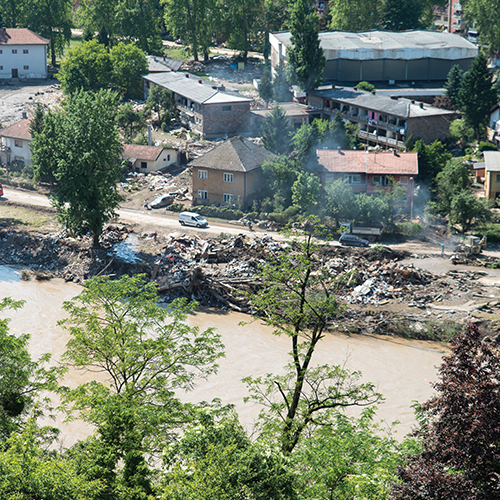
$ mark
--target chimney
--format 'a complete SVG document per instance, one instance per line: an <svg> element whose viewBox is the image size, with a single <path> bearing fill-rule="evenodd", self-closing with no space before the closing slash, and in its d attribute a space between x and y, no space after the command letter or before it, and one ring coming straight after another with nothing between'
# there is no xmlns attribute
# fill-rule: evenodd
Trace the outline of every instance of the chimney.
<svg viewBox="0 0 500 500"><path fill-rule="evenodd" d="M415 100L411 100L411 103L414 104L415 104Z"/></svg>
<svg viewBox="0 0 500 500"><path fill-rule="evenodd" d="M353 89L355 91L359 90L358 89L356 85Z"/></svg>
<svg viewBox="0 0 500 500"><path fill-rule="evenodd" d="M377 93L375 92L377 91L373 90L370 92L374 95Z"/></svg>
<svg viewBox="0 0 500 500"><path fill-rule="evenodd" d="M202 80L201 79L197 81L199 82L197 83L202 84Z"/></svg>
<svg viewBox="0 0 500 500"><path fill-rule="evenodd" d="M24 111L22 113L22 119L27 119L28 115L27 117L27 113L28 112Z"/></svg>
<svg viewBox="0 0 500 500"><path fill-rule="evenodd" d="M420 108L424 109L422 108L424 108L424 103L422 102L420 102Z"/></svg>
<svg viewBox="0 0 500 500"><path fill-rule="evenodd" d="M148 146L151 146L152 144L152 136L151 125L148 125Z"/></svg>
<svg viewBox="0 0 500 500"><path fill-rule="evenodd" d="M185 74L185 77L188 78L189 78L189 74Z"/></svg>

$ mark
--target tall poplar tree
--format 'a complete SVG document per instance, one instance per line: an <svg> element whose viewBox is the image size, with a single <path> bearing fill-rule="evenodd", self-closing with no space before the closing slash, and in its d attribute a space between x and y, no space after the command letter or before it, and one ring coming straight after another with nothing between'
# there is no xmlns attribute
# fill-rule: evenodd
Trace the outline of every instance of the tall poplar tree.
<svg viewBox="0 0 500 500"><path fill-rule="evenodd" d="M459 65L454 65L449 72L444 87L446 90L446 95L450 100L453 106L458 109L460 106L459 95L460 89L462 84L463 72Z"/></svg>
<svg viewBox="0 0 500 500"><path fill-rule="evenodd" d="M484 53L480 52L473 62L469 71L465 73L462 82L462 86L459 92L460 108L464 115L466 123L474 130L478 141L484 132L484 128L488 120L488 113L492 106L497 103L497 96L492 84L493 73L488 69L487 62L487 58Z"/></svg>
<svg viewBox="0 0 500 500"><path fill-rule="evenodd" d="M322 83L322 75L326 61L325 55L320 45L319 34L319 19L318 14L312 9L310 0L296 0L291 10L291 20L290 24L291 40L291 45L287 49L287 55L289 67L291 72L301 89L305 91L315 89Z"/></svg>

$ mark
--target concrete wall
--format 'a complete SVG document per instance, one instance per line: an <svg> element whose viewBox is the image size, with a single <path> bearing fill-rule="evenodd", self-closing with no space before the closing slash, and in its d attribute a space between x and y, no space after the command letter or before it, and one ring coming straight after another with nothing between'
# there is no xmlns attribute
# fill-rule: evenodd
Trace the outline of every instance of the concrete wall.
<svg viewBox="0 0 500 500"><path fill-rule="evenodd" d="M405 137L408 138L412 133L416 139L420 138L424 140L425 143L430 143L436 140L443 140L449 137L449 126L452 115L438 115L434 116L418 117L420 118L413 117L407 120Z"/></svg>
<svg viewBox="0 0 500 500"><path fill-rule="evenodd" d="M157 160L153 161L154 160L137 159L133 167L135 171L143 173L147 173L158 170L162 168L178 162L178 151L174 149L169 149L165 148L159 156ZM147 167L142 169L142 163L146 163Z"/></svg>
<svg viewBox="0 0 500 500"><path fill-rule="evenodd" d="M202 130L203 138L210 139L227 136L232 136L248 132L250 125L250 102L234 103L223 104L204 104L201 113L196 113L196 117L200 118L202 123L197 125Z"/></svg>
<svg viewBox="0 0 500 500"><path fill-rule="evenodd" d="M12 79L12 70L17 69L19 79L47 79L47 58L46 45L0 45L0 79Z"/></svg>

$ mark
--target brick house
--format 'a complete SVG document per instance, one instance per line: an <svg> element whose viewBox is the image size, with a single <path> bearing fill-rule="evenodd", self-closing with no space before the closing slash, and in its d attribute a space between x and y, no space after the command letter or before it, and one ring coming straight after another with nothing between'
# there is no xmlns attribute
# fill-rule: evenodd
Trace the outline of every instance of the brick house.
<svg viewBox="0 0 500 500"><path fill-rule="evenodd" d="M0 157L3 164L8 165L15 161L21 162L25 165L31 165L31 150L30 143L32 139L30 131L30 119L24 119L6 128L0 130L1 147L0 150Z"/></svg>
<svg viewBox="0 0 500 500"><path fill-rule="evenodd" d="M292 130L297 130L303 124L310 124L310 118L311 110L309 107L297 102L281 102L283 103L278 103L285 113L288 123ZM260 131L265 120L271 113L273 108L276 104L266 109L255 109L250 112L251 117L250 121L252 133Z"/></svg>
<svg viewBox="0 0 500 500"><path fill-rule="evenodd" d="M453 111L437 108L424 103L376 93L363 91L356 88L338 87L333 86L329 88L321 88L307 93L307 101L309 106L317 111L311 118L333 119L338 112L342 118L359 126L358 137L369 145L385 148L399 148L404 147L404 142L411 134L416 139L422 139L427 143L448 138L450 121L456 115Z"/></svg>
<svg viewBox="0 0 500 500"><path fill-rule="evenodd" d="M158 170L178 162L178 153L177 149L144 145L124 144L122 158L128 160L128 165L132 171L147 173Z"/></svg>
<svg viewBox="0 0 500 500"><path fill-rule="evenodd" d="M262 172L262 163L276 156L263 148L240 136L236 136L227 140L202 156L189 163L192 168L193 188L193 205L208 205L231 204L236 203L245 209L251 207L254 200L259 199L267 184Z"/></svg>
<svg viewBox="0 0 500 500"><path fill-rule="evenodd" d="M413 201L415 178L418 174L418 157L416 152L401 153L393 152L372 152L356 150L324 149L317 150L318 166L317 173L324 188L329 183L341 179L346 181L352 188L354 193L365 193L369 195L373 195L390 188L390 179L405 188L407 193L406 203L409 208Z"/></svg>
<svg viewBox="0 0 500 500"><path fill-rule="evenodd" d="M224 87L191 74L190 73L168 72L144 75L144 96L146 100L152 86L158 85L168 89L173 93L174 100L179 111L181 121L189 128L203 138L208 140L233 136L248 132L250 121L250 105L253 100L240 95L236 92L227 92Z"/></svg>
<svg viewBox="0 0 500 500"><path fill-rule="evenodd" d="M0 28L0 79L46 79L48 74L47 71L47 47L49 40L25 28Z"/></svg>
<svg viewBox="0 0 500 500"><path fill-rule="evenodd" d="M483 154L484 158L485 174L484 189L486 198L494 200L500 197L500 151L484 151Z"/></svg>

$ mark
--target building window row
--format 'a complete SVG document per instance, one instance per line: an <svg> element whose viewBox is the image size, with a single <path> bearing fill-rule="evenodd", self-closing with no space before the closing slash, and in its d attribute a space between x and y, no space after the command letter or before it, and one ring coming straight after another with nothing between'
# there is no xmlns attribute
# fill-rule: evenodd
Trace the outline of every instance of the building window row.
<svg viewBox="0 0 500 500"><path fill-rule="evenodd" d="M201 179L206 180L208 177L208 171L204 170L198 170L198 179Z"/></svg>
<svg viewBox="0 0 500 500"><path fill-rule="evenodd" d="M235 182L234 181L234 177L232 173L225 173L224 172L223 177L224 182L231 183Z"/></svg>
<svg viewBox="0 0 500 500"><path fill-rule="evenodd" d="M233 201L233 195L228 193L224 193L223 196L223 202L226 203L232 203Z"/></svg>
<svg viewBox="0 0 500 500"><path fill-rule="evenodd" d="M198 199L205 200L209 199L208 198L208 191L204 190L198 190Z"/></svg>

